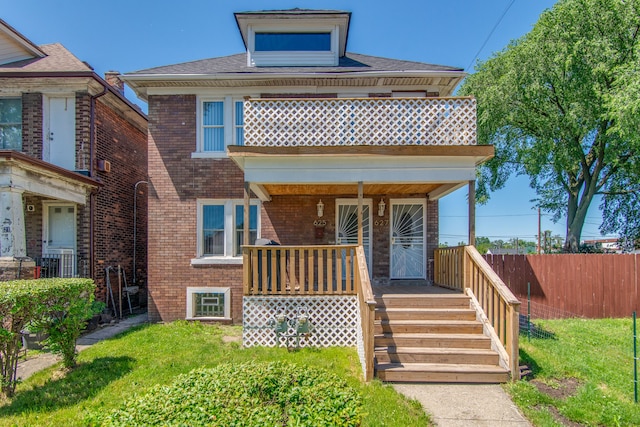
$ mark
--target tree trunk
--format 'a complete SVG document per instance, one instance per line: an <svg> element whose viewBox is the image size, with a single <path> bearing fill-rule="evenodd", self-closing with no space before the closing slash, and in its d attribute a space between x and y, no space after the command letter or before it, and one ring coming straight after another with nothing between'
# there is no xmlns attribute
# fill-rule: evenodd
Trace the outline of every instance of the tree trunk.
<svg viewBox="0 0 640 427"><path fill-rule="evenodd" d="M578 203L578 196L570 193L568 201L567 218L567 227L565 244L564 248L565 252L574 253L578 253L580 244L581 236L588 209L595 193L595 188L586 187L584 192Z"/></svg>

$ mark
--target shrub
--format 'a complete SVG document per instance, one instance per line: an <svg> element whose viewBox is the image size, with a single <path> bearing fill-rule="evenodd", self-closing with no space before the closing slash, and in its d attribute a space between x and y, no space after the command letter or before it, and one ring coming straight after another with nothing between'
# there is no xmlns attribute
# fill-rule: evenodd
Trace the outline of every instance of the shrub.
<svg viewBox="0 0 640 427"><path fill-rule="evenodd" d="M75 366L77 353L76 348L76 342L81 332L86 326L85 321L94 315L93 307L95 286L91 279L49 279L46 284L50 286L47 298L43 300L43 315L34 323L49 336L43 343L54 353L61 356L63 364L67 369Z"/></svg>
<svg viewBox="0 0 640 427"><path fill-rule="evenodd" d="M38 280L24 280L5 282L0 287L0 364L2 393L7 396L13 395L17 383L16 374L19 350L22 346L21 334L27 325L34 326L49 334L48 343L54 352L62 355L65 366L72 366L75 362L75 343L83 326L86 315L86 307L92 303L95 286L91 279L40 279Z"/></svg>
<svg viewBox="0 0 640 427"><path fill-rule="evenodd" d="M152 426L156 425L171 426L185 425L194 426L204 425L221 426L359 426L361 419L361 399L359 394L341 379L323 370L279 362L267 363L226 364L210 369L199 369L178 377L174 384L152 388L148 394L123 404L121 408L106 416L96 412L93 416L98 423L107 426Z"/></svg>

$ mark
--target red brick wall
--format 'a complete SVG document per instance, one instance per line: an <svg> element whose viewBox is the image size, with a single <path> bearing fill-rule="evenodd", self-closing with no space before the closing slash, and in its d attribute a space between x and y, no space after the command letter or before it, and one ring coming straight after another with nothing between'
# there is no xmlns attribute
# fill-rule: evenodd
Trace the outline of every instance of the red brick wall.
<svg viewBox="0 0 640 427"><path fill-rule="evenodd" d="M98 100L95 113L96 136L96 159L108 160L111 164L111 172L102 172L95 169L95 176L104 184L98 191L95 197L94 226L94 278L99 288L99 295L104 296L105 276L104 267L122 265L129 284L133 282L133 233L134 187L137 182L147 180L146 170L147 158L146 133L136 127ZM136 280L142 284L146 283L146 228L147 220L146 185L140 184L138 190L136 211L137 217ZM84 225L88 228L88 217ZM82 240L88 240L88 233Z"/></svg>
<svg viewBox="0 0 640 427"><path fill-rule="evenodd" d="M243 199L243 174L231 159L192 159L191 154L196 151L196 97L192 95L172 96L153 95L149 99L149 234L148 255L149 315L151 321L169 321L186 318L186 287L230 287L232 299L231 316L236 323L242 320L242 265L191 265L191 260L197 256L197 200L202 198ZM275 240L281 243L294 245L335 243L335 196L273 196L272 201L261 204L261 237ZM425 199L425 195L384 195L387 208L383 218L377 216L377 204L381 196L364 195L373 199L372 229L374 246L373 261L373 277L389 277L389 223L380 220L389 220L389 198L403 198L412 197ZM427 209L428 260L433 258L433 250L437 245L438 224L437 220L438 202L429 202ZM316 205L320 199L325 203L323 220L327 221L323 238L316 238L313 222L318 219Z"/></svg>
<svg viewBox="0 0 640 427"><path fill-rule="evenodd" d="M230 287L232 296L231 315L236 322L241 320L242 306L242 265L191 266L191 261L196 255L196 203L198 198L243 198L243 174L230 159L192 159L191 155L196 149L196 96L181 96L150 96L149 101L149 237L148 254L149 316L152 321L184 319L186 315L186 287L191 286Z"/></svg>
<svg viewBox="0 0 640 427"><path fill-rule="evenodd" d="M275 240L285 245L335 244L336 210L336 197L328 195L318 196L274 196L271 202L263 203L262 237ZM399 198L414 198L424 200L425 194L403 195L370 195L364 194L364 198L372 198L372 222L371 226L372 240L372 278L389 278L389 271L390 199ZM427 278L432 279L432 263L434 250L438 245L438 201L428 201L426 210L427 230ZM314 221L318 219L316 206L320 198L324 204L324 215L321 219L326 221L323 238L315 238L315 232ZM381 198L385 199L386 207L383 217L378 216L378 204ZM353 199L358 198L354 194ZM350 198L344 196L338 198Z"/></svg>
<svg viewBox="0 0 640 427"><path fill-rule="evenodd" d="M38 159L42 159L43 118L43 95L40 93L22 93L22 150L25 154Z"/></svg>

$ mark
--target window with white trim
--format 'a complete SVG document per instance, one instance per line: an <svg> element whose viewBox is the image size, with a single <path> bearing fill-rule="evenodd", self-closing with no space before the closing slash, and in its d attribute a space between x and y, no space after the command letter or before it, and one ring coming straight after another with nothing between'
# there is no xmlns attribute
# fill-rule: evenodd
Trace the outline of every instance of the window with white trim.
<svg viewBox="0 0 640 427"><path fill-rule="evenodd" d="M198 136L197 153L203 153L207 156L222 157L226 155L226 147L229 145L244 145L244 138L243 101L235 100L228 95L227 97L215 99L202 99L199 101L198 114L198 123L199 129ZM196 155L193 157L200 157Z"/></svg>
<svg viewBox="0 0 640 427"><path fill-rule="evenodd" d="M241 256L244 233L244 201L240 199L231 200L201 199L198 203L198 215L197 220L198 240L197 255L199 259L232 258ZM254 244L255 240L259 237L259 200L251 201L249 216L250 244Z"/></svg>
<svg viewBox="0 0 640 427"><path fill-rule="evenodd" d="M186 319L230 319L230 288L206 287L187 287L187 296Z"/></svg>
<svg viewBox="0 0 640 427"><path fill-rule="evenodd" d="M0 98L0 149L18 150L18 151L22 150L22 102L21 98Z"/></svg>

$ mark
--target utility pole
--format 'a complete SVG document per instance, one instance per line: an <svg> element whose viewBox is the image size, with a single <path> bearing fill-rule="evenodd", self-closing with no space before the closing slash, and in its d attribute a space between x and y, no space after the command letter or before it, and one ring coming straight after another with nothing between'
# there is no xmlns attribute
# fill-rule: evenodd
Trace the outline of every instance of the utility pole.
<svg viewBox="0 0 640 427"><path fill-rule="evenodd" d="M537 253L540 254L541 254L541 210L539 206L538 209L538 238Z"/></svg>

